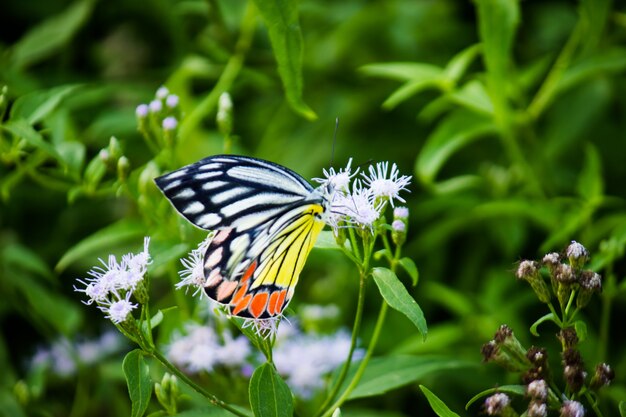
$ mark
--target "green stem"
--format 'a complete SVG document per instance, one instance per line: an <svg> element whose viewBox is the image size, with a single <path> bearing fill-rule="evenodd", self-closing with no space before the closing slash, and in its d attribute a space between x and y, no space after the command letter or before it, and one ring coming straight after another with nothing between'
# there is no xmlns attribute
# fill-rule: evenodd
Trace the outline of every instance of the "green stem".
<svg viewBox="0 0 626 417"><path fill-rule="evenodd" d="M553 314L555 323L562 329L563 327L563 322L559 316L551 302L547 304L552 314Z"/></svg>
<svg viewBox="0 0 626 417"><path fill-rule="evenodd" d="M600 362L606 362L608 355L609 332L610 328L610 319L613 299L616 289L615 276L612 272L608 272L605 286L606 288L601 297L602 301L599 336L598 353L598 358Z"/></svg>
<svg viewBox="0 0 626 417"><path fill-rule="evenodd" d="M162 364L166 368L180 380L182 381L195 391L206 398L212 404L228 411L235 415L242 417L248 417L247 415L221 400L214 395L208 392L203 388L197 384L165 358L159 351L156 349L148 353Z"/></svg>
<svg viewBox="0 0 626 417"><path fill-rule="evenodd" d="M367 351L349 385L339 398L321 417L330 417L336 409L340 407L347 399L359 382L372 356L383 326L388 308L387 302L383 301L381 307L375 328Z"/></svg>
<svg viewBox="0 0 626 417"><path fill-rule="evenodd" d="M569 312L574 300L575 300L576 292L575 290L572 290L567 304L563 312L563 327L567 327L570 323L570 320L573 319L574 315L572 313L571 318Z"/></svg>
<svg viewBox="0 0 626 417"><path fill-rule="evenodd" d="M597 401L591 395L589 391L585 391L585 396L594 411L596 415L596 417L603 417L602 413L599 409L597 405Z"/></svg>
<svg viewBox="0 0 626 417"><path fill-rule="evenodd" d="M366 273L361 271L360 276L358 299L355 318L352 331L351 342L349 352L334 386L316 415L321 415L323 411L327 408L337 395L342 386L351 365L354 351L356 347L357 339L360 329L361 321L363 313L365 296L365 283Z"/></svg>
<svg viewBox="0 0 626 417"><path fill-rule="evenodd" d="M256 25L256 10L252 1L248 1L241 25L241 29L239 38L235 46L234 54L229 59L220 77L212 90L194 109L182 122L180 128L180 135L181 141L186 140L190 134L201 122L216 107L220 95L229 90L242 68L246 54L251 45Z"/></svg>

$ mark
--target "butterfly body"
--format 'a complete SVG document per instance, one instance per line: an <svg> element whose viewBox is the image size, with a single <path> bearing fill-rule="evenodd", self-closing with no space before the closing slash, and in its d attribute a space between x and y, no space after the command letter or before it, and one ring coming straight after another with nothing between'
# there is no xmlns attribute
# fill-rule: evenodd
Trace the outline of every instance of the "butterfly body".
<svg viewBox="0 0 626 417"><path fill-rule="evenodd" d="M325 223L333 190L326 185L315 189L299 175L285 167L267 161L241 156L219 155L207 158L156 179L157 184L179 213L196 226L216 232L205 253L203 266L205 281L204 288L209 297L228 306L232 315L260 319L270 318L280 314L289 302L307 257Z"/></svg>

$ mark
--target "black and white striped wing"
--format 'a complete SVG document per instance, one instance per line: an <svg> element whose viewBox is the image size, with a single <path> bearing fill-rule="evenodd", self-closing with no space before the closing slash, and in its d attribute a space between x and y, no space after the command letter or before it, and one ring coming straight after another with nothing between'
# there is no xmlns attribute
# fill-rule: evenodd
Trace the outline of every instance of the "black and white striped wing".
<svg viewBox="0 0 626 417"><path fill-rule="evenodd" d="M286 206L297 203L311 196L313 189L310 184L299 175L287 168L270 162L249 157L225 155L212 156L155 179L157 185L171 202L178 212L195 225L203 229L212 230L227 228L233 228L239 233L267 224L284 210Z"/></svg>

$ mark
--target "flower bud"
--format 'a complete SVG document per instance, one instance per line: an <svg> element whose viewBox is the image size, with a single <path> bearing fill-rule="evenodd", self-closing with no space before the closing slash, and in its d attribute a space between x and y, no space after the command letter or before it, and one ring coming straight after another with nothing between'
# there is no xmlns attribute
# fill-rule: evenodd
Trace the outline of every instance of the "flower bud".
<svg viewBox="0 0 626 417"><path fill-rule="evenodd" d="M582 388L587 375L584 369L584 365L580 354L576 349L568 348L563 353L563 376L571 392L578 393Z"/></svg>
<svg viewBox="0 0 626 417"><path fill-rule="evenodd" d="M149 106L145 104L141 104L139 105L138 105L135 111L136 117L141 120L141 119L145 119L148 115L150 110Z"/></svg>
<svg viewBox="0 0 626 417"><path fill-rule="evenodd" d="M155 97L160 100L163 100L168 96L169 92L168 88L164 86L162 86L158 88L156 92Z"/></svg>
<svg viewBox="0 0 626 417"><path fill-rule="evenodd" d="M165 101L167 107L171 109L175 109L178 106L179 102L179 98L177 95L171 94L169 95L168 95Z"/></svg>
<svg viewBox="0 0 626 417"><path fill-rule="evenodd" d="M586 270L581 273L581 276L579 282L580 286L576 301L577 308L582 308L586 306L589 302L593 294L601 292L602 288L602 280L600 275L594 272Z"/></svg>
<svg viewBox="0 0 626 417"><path fill-rule="evenodd" d="M538 379L540 380L535 380L529 383L526 388L526 392L527 396L531 398L531 399L545 401L548 395L548 387L546 381L542 379Z"/></svg>
<svg viewBox="0 0 626 417"><path fill-rule="evenodd" d="M575 348L579 340L576 331L574 327L569 327L560 331L557 335L557 337L561 343L563 352L564 350L569 349Z"/></svg>
<svg viewBox="0 0 626 417"><path fill-rule="evenodd" d="M157 114L161 112L163 108L163 104L161 100L153 100L149 103L149 107L150 113L155 114Z"/></svg>
<svg viewBox="0 0 626 417"><path fill-rule="evenodd" d="M525 260L520 262L516 274L517 278L526 280L528 282L540 301L544 303L550 303L551 294L539 270L539 266L537 262Z"/></svg>
<svg viewBox="0 0 626 417"><path fill-rule="evenodd" d="M233 124L233 104L230 96L228 92L225 92L220 95L218 103L218 109L216 118L216 122L219 130L223 135L227 137L231 135Z"/></svg>
<svg viewBox="0 0 626 417"><path fill-rule="evenodd" d="M130 171L130 163L127 157L125 156L121 156L118 161L117 166L117 171L118 177L121 181L125 181Z"/></svg>
<svg viewBox="0 0 626 417"><path fill-rule="evenodd" d="M596 366L594 375L591 380L590 385L592 389L596 390L604 386L608 386L615 377L615 373L607 363L601 363Z"/></svg>
<svg viewBox="0 0 626 417"><path fill-rule="evenodd" d="M121 145L119 141L115 136L111 136L108 147L108 151L110 155L110 161L115 161L122 156L122 150Z"/></svg>
<svg viewBox="0 0 626 417"><path fill-rule="evenodd" d="M504 413L506 413L510 407L510 398L506 394L502 393L496 393L486 398L484 405L484 410L487 415L497 416L509 415Z"/></svg>
<svg viewBox="0 0 626 417"><path fill-rule="evenodd" d="M406 234L407 224L402 220L394 220L392 223L392 240L395 245L399 246L403 244L406 240Z"/></svg>
<svg viewBox="0 0 626 417"><path fill-rule="evenodd" d="M573 240L566 250L566 255L572 268L576 270L580 270L585 264L589 258L589 254L586 248L581 244Z"/></svg>
<svg viewBox="0 0 626 417"><path fill-rule="evenodd" d="M172 415L176 414L177 402L179 391L178 384L176 376L168 373L165 373L160 383L155 383L155 392L157 399L162 406Z"/></svg>
<svg viewBox="0 0 626 417"><path fill-rule="evenodd" d="M494 337L494 341L503 352L509 356L514 363L514 366L518 369L523 370L527 369L532 365L526 356L528 352L524 349L519 341L515 336L512 330L506 325L501 325Z"/></svg>
<svg viewBox="0 0 626 417"><path fill-rule="evenodd" d="M560 410L560 417L585 417L585 410L581 403L574 401L568 401L570 400L564 402Z"/></svg>
<svg viewBox="0 0 626 417"><path fill-rule="evenodd" d="M169 116L163 119L162 125L165 144L169 147L174 143L174 139L176 134L176 130L178 126L178 122L176 118L172 116Z"/></svg>
<svg viewBox="0 0 626 417"><path fill-rule="evenodd" d="M534 400L529 403L526 415L528 417L547 417L548 413L548 408L546 402Z"/></svg>
<svg viewBox="0 0 626 417"><path fill-rule="evenodd" d="M394 219L398 219L403 220L408 219L409 215L409 209L406 207L402 207L401 206L394 208L393 214L394 218Z"/></svg>
<svg viewBox="0 0 626 417"><path fill-rule="evenodd" d="M342 415L340 408L336 408L333 412L333 413L331 417L341 417Z"/></svg>

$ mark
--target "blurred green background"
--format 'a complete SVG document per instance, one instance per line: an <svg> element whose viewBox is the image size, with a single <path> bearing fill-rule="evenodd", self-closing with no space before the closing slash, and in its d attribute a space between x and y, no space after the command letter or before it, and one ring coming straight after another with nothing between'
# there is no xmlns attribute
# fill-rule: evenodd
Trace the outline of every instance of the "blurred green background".
<svg viewBox="0 0 626 417"><path fill-rule="evenodd" d="M302 99L318 116L314 121L304 118L287 102L266 28L258 18L250 46L239 43L245 0L133 0L89 1L5 1L0 7L0 88L4 87L0 133L0 410L7 415L125 415L130 408L118 356L101 365L87 387L76 376L52 380L31 373L29 364L38 347L54 342L61 335L71 339L99 334L111 325L93 308L84 307L72 286L101 257L138 247L142 235L152 235L156 254L165 253L156 277L176 268L175 254L167 251L175 242L175 218L167 228L158 221L170 213L149 181L148 163L153 157L137 131L135 107L150 101L161 84L180 97L182 113L190 115L215 86L238 52L246 59L227 87L234 103L233 153L256 156L288 166L310 179L331 163L343 167L351 156L357 165L386 160L397 163L403 174L414 175L410 194L405 195L411 214L406 252L420 268L420 284L410 291L425 311L430 333L425 343L402 314L391 312L378 353L441 354L476 362L476 369L435 372L420 380L460 415L479 415L480 406L464 412L464 405L477 391L519 380L481 362L480 348L503 322L510 325L524 345L557 345L549 324L537 339L526 329L545 312L527 285L514 279L515 262L565 248L573 238L591 250L593 268L604 277L604 292L583 312L589 332L581 348L590 372L594 364L606 360L618 376L600 399L605 415L617 415L617 401L626 399L626 341L620 321L625 316L626 176L626 4L604 0L558 1L475 0L301 1L297 6L303 42ZM340 255L314 250L303 273L294 303L338 303L346 326L350 326L357 293L356 273ZM160 168L180 166L223 151L224 136L216 129L214 105L184 136ZM415 384L378 398L355 401L352 408L388 410L389 416L434 415ZM114 168L108 167L97 182L87 168L113 136L118 139L131 165L127 189L120 186ZM67 258L68 250L99 230L121 220L126 234L110 242L110 249L92 248ZM366 308L363 340L368 340L379 302L374 290ZM162 306L175 303L171 283L164 278L153 287ZM339 118L335 151L332 155L335 118ZM190 248L200 235L190 230ZM9 123L22 115L29 124Z"/></svg>

